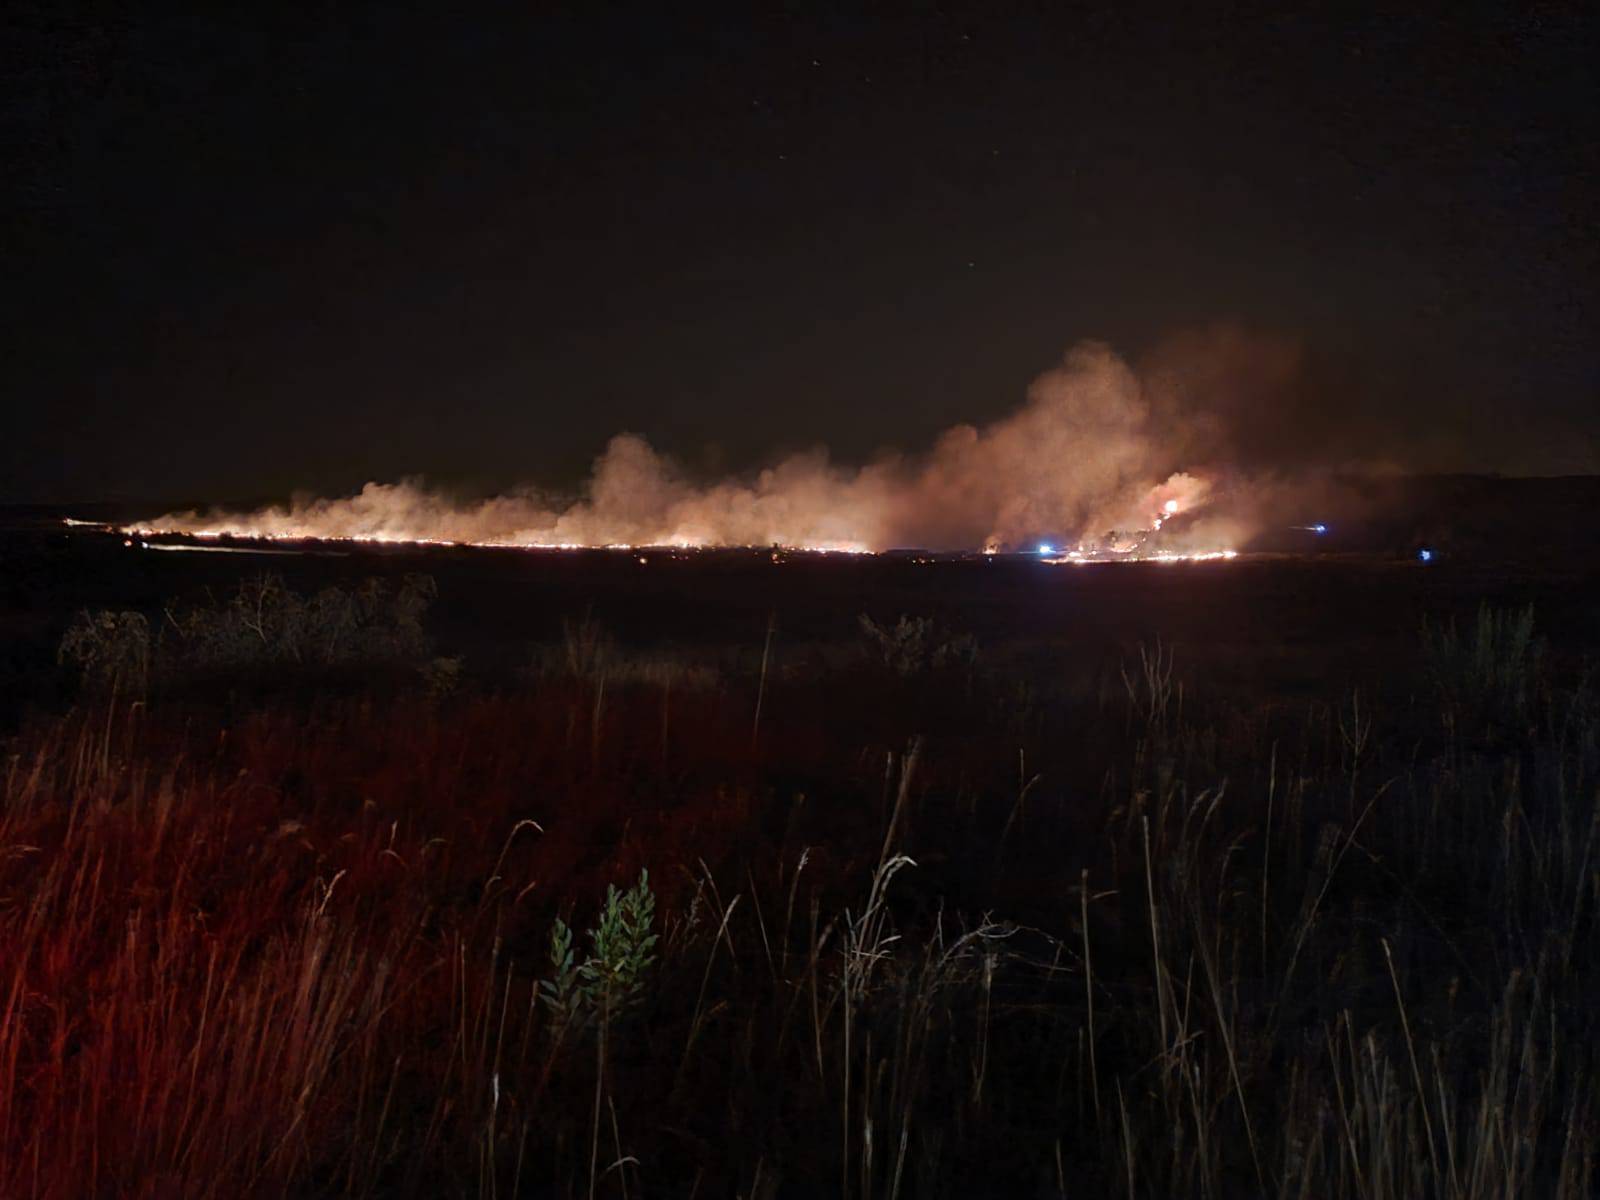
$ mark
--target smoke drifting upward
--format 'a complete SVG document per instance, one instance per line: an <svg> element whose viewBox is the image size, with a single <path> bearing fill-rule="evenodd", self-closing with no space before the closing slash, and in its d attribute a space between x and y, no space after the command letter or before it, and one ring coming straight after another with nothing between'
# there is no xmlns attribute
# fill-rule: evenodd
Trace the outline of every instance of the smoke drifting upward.
<svg viewBox="0 0 1600 1200"><path fill-rule="evenodd" d="M1281 342L1224 329L1172 341L1138 370L1101 343L1081 343L1031 384L1022 407L989 425L951 427L920 453L887 453L862 467L835 464L824 447L794 455L751 476L697 484L640 436L623 432L609 441L578 498L564 503L528 487L483 501L461 502L416 480L368 484L355 496L332 499L297 497L289 504L246 513L172 513L145 524L144 529L208 535L462 542L528 546L771 545L838 550L1019 548L1045 539L1113 546L1112 531L1136 531L1148 549L1178 552L1239 547L1253 533L1252 496L1269 482L1263 457L1290 396L1299 363L1297 350Z"/></svg>

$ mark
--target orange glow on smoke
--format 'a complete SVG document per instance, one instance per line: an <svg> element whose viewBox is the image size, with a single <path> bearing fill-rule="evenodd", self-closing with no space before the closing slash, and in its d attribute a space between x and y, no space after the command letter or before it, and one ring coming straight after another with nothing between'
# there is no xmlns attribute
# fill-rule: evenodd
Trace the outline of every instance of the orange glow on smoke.
<svg viewBox="0 0 1600 1200"><path fill-rule="evenodd" d="M754 473L699 481L636 433L617 434L599 454L586 481L571 495L555 496L528 485L482 499L460 499L418 480L370 481L353 494L321 498L304 495L250 512L183 511L143 521L124 532L142 537L180 535L198 539L547 549L679 550L740 547L848 554L921 549L943 553L1022 553L1038 547L1075 547L1076 561L1219 557L1253 535L1258 506L1240 502L1240 481L1220 443L1197 438L1188 415L1168 401L1162 375L1147 380L1103 344L1083 343L1034 381L1020 407L984 425L955 424L919 451L885 451L862 465L837 464L823 447L796 453Z"/></svg>

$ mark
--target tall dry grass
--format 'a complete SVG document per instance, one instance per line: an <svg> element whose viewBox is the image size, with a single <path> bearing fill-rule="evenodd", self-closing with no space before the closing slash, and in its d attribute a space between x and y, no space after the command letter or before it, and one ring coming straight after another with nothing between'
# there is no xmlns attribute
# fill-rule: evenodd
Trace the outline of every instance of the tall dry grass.
<svg viewBox="0 0 1600 1200"><path fill-rule="evenodd" d="M253 712L112 703L33 726L10 745L0 803L0 1196L1090 1195L1232 1197L1590 1197L1596 1186L1600 723L1585 692L1552 686L1526 639L1490 622L1490 645L1421 650L1476 662L1516 652L1522 665L1438 674L1441 685L1263 715L1210 705L1169 648L1148 649L1128 672L1125 699L1063 703L1031 713L1023 746L1005 687L883 675L717 677L690 691L622 666L544 673L521 694L274 700ZM605 887L649 867L657 942L624 1010L574 1023L540 1001L557 916L587 953ZM1506 680L1521 699L1508 724Z"/></svg>

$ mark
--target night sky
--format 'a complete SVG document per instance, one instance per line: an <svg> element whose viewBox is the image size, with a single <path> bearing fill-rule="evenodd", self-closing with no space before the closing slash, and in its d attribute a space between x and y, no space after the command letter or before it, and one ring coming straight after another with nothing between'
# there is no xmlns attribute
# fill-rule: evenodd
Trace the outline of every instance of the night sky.
<svg viewBox="0 0 1600 1200"><path fill-rule="evenodd" d="M5 405L0 424L0 500L240 500L416 474L467 487L577 483L610 434L632 429L702 473L739 470L822 441L845 460L927 441L950 423L999 417L1076 341L1101 338L1137 362L1177 334L1224 323L1300 342L1309 383L1271 419L1284 449L1434 468L1546 473L1600 470L1596 300L1597 37L1592 7L1522 5L1353 21L1227 5L1176 22L1120 4L1101 9L809 8L719 21L682 10L524 5L510 18L349 6L212 6L209 17L42 3L8 18Z"/></svg>

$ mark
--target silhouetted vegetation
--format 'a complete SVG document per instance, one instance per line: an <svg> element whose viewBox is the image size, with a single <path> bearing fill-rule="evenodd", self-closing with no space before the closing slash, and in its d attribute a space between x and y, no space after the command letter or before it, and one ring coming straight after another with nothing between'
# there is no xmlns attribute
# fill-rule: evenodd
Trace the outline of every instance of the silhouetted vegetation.
<svg viewBox="0 0 1600 1200"><path fill-rule="evenodd" d="M898 675L910 677L952 666L972 667L977 662L978 650L976 641L971 635L951 633L943 629L931 618L902 616L893 624L875 622L870 615L862 613L858 619L868 647L870 657Z"/></svg>
<svg viewBox="0 0 1600 1200"><path fill-rule="evenodd" d="M228 596L201 603L168 606L153 635L149 621L141 612L81 611L62 638L58 659L77 668L86 691L142 696L153 686L170 688L205 680L256 681L289 675L298 683L319 673L354 668L392 667L423 668L428 647L422 621L437 591L432 578L412 574L394 586L374 577L352 587L330 585L307 597L294 592L277 574L263 573L242 578ZM453 686L448 659L426 664L428 680L437 688Z"/></svg>
<svg viewBox="0 0 1600 1200"><path fill-rule="evenodd" d="M1388 688L1265 705L1214 693L1170 644L1152 641L1081 668L1071 687L1025 687L967 638L924 618L859 622L871 670L814 651L774 664L771 640L716 663L626 648L591 616L573 619L515 683L490 686L427 654L425 583L333 589L302 598L267 576L213 605L174 610L156 637L125 613L84 616L61 646L88 686L78 710L30 724L11 744L0 812L0 1196L407 1196L624 1195L1591 1197L1599 1136L1600 716L1581 681L1551 673L1530 611L1486 609L1467 632L1432 621ZM222 710L167 681L268 669L408 663L409 681Z"/></svg>

